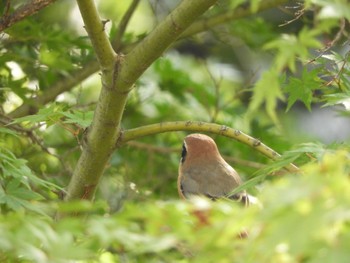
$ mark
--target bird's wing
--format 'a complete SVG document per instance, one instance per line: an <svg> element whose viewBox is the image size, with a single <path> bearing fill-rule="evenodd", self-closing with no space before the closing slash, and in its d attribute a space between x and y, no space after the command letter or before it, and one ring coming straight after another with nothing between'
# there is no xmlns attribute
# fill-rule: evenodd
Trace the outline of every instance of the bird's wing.
<svg viewBox="0 0 350 263"><path fill-rule="evenodd" d="M186 175L179 177L178 185L179 189L179 192L186 198L187 198L191 195L198 195L202 194L200 191L199 182L198 182L187 175Z"/></svg>
<svg viewBox="0 0 350 263"><path fill-rule="evenodd" d="M225 163L219 165L215 164L215 167L209 170L212 171L212 175L203 176L201 180L206 180L205 184L201 184L201 191L206 193L207 195L215 197L222 197L228 194L242 183L240 178L236 171L232 167Z"/></svg>

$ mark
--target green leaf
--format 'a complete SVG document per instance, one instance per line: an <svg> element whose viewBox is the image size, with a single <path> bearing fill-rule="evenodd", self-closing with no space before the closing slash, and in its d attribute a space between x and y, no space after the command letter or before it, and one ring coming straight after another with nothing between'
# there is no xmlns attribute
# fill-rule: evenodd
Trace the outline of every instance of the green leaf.
<svg viewBox="0 0 350 263"><path fill-rule="evenodd" d="M2 127L0 127L0 133L5 134L12 135L18 138L18 134L14 131L10 129Z"/></svg>
<svg viewBox="0 0 350 263"><path fill-rule="evenodd" d="M21 187L26 187L27 189L31 189L30 184L31 184L49 189L62 189L56 185L50 182L37 177L27 165L28 161L17 157L13 153L6 149L0 146L0 165L1 177L11 182L10 186L12 190L17 186L15 185L21 183Z"/></svg>
<svg viewBox="0 0 350 263"><path fill-rule="evenodd" d="M277 53L275 59L275 64L278 71L282 71L286 66L294 73L296 70L296 60L306 61L309 55L308 48L318 48L322 47L321 43L317 39L318 32L315 30L311 30L304 27L300 32L298 36L293 35L289 34L284 34L278 39L272 41L268 43L263 48L269 50L273 49L277 49Z"/></svg>
<svg viewBox="0 0 350 263"><path fill-rule="evenodd" d="M244 182L229 193L228 194L227 196L233 195L240 192L244 190L248 190L255 187L263 181L269 173L268 171L267 173L265 169L264 172L256 173L256 176ZM281 168L280 166L279 169Z"/></svg>
<svg viewBox="0 0 350 263"><path fill-rule="evenodd" d="M288 99L287 110L288 112L293 105L297 100L302 101L308 110L311 111L311 104L313 97L313 91L320 88L322 81L319 77L319 69L314 69L308 72L307 68L304 68L301 77L290 77L289 82L285 88L286 92L289 94Z"/></svg>
<svg viewBox="0 0 350 263"><path fill-rule="evenodd" d="M319 160L321 160L323 156L327 151L331 151L331 149L328 149L324 144L320 143L312 142L308 142L310 143L302 143L298 145L295 146L295 149L289 151L284 154L286 156L292 156L296 154L305 154L303 153L311 154L317 158Z"/></svg>
<svg viewBox="0 0 350 263"><path fill-rule="evenodd" d="M94 112L92 111L84 112L75 110L71 112L65 112L61 113L67 118L64 121L64 123L73 123L78 125L84 128L88 127L91 123L93 118Z"/></svg>
<svg viewBox="0 0 350 263"><path fill-rule="evenodd" d="M159 81L158 83L161 90L169 92L179 99L184 100L185 98L185 90L204 90L199 84L192 80L191 76L185 71L178 68L174 66L172 60L165 58L161 58L156 61L154 65L155 70L159 75Z"/></svg>
<svg viewBox="0 0 350 263"><path fill-rule="evenodd" d="M284 97L281 91L280 84L280 76L279 72L275 69L271 69L263 73L260 79L256 84L253 91L253 95L251 103L249 104L248 113L248 117L255 113L264 102L265 104L265 108L270 118L277 124L278 120L276 113L277 100L279 99L283 100Z"/></svg>
<svg viewBox="0 0 350 263"><path fill-rule="evenodd" d="M19 199L10 195L6 195L4 199L4 204L10 209L14 211L16 211L23 210L24 206L23 207L23 202Z"/></svg>
<svg viewBox="0 0 350 263"><path fill-rule="evenodd" d="M56 50L50 50L48 47L42 46L40 50L40 62L46 65L51 68L56 68L62 70L70 70L74 69L74 65L72 63L71 59L67 56L62 56L62 53Z"/></svg>
<svg viewBox="0 0 350 263"><path fill-rule="evenodd" d="M29 115L24 117L18 118L17 118L11 123L17 123L28 122L33 124L42 122L46 122L48 126L52 125L56 123L61 119L63 115L63 111L65 107L65 106L61 104L54 103L49 106L49 107L40 109L37 114L33 115Z"/></svg>
<svg viewBox="0 0 350 263"><path fill-rule="evenodd" d="M13 179L15 180L11 180L6 186L6 195L15 197L19 199L28 200L42 200L43 198L41 195L27 188L25 188L21 187L21 181L19 180Z"/></svg>
<svg viewBox="0 0 350 263"><path fill-rule="evenodd" d="M345 108L348 109L349 109L350 96L350 92L348 91L347 91L343 93L339 93L327 94L323 96L324 101L326 101L327 102L323 105L324 107L329 106L333 106L339 104L344 104Z"/></svg>

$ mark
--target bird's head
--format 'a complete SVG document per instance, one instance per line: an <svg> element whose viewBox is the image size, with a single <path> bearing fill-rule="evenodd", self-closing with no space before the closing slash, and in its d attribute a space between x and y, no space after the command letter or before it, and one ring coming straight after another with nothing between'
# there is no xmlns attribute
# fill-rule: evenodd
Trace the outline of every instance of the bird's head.
<svg viewBox="0 0 350 263"><path fill-rule="evenodd" d="M201 160L201 162L206 161L214 160L221 157L218 150L217 146L213 139L206 135L202 134L191 134L186 136L184 140L182 151L182 155L181 162L184 163L188 158L193 162L197 160Z"/></svg>

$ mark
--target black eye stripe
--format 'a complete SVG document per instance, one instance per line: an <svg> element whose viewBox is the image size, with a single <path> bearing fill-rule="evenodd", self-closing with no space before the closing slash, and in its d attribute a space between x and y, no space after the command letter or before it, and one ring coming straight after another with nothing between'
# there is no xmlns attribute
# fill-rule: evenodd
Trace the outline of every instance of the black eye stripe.
<svg viewBox="0 0 350 263"><path fill-rule="evenodd" d="M181 184L180 182L180 189L181 193L185 196L185 192L183 186L182 182Z"/></svg>
<svg viewBox="0 0 350 263"><path fill-rule="evenodd" d="M184 141L182 148L181 159L181 163L184 163L185 159L186 159L187 151L185 142Z"/></svg>

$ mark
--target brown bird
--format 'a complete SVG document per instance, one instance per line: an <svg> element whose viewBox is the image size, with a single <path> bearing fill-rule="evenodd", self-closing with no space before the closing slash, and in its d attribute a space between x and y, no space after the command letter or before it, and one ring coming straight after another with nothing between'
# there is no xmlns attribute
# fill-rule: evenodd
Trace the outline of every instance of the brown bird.
<svg viewBox="0 0 350 263"><path fill-rule="evenodd" d="M183 143L182 156L179 167L178 186L178 191L181 198L188 198L192 195L199 195L206 196L213 200L221 197L225 197L243 202L247 206L249 202L249 198L245 192L241 192L233 195L229 195L235 188L242 184L242 180L238 174L222 157L219 152L216 144L213 139L208 136L201 134L191 134L186 136Z"/></svg>

